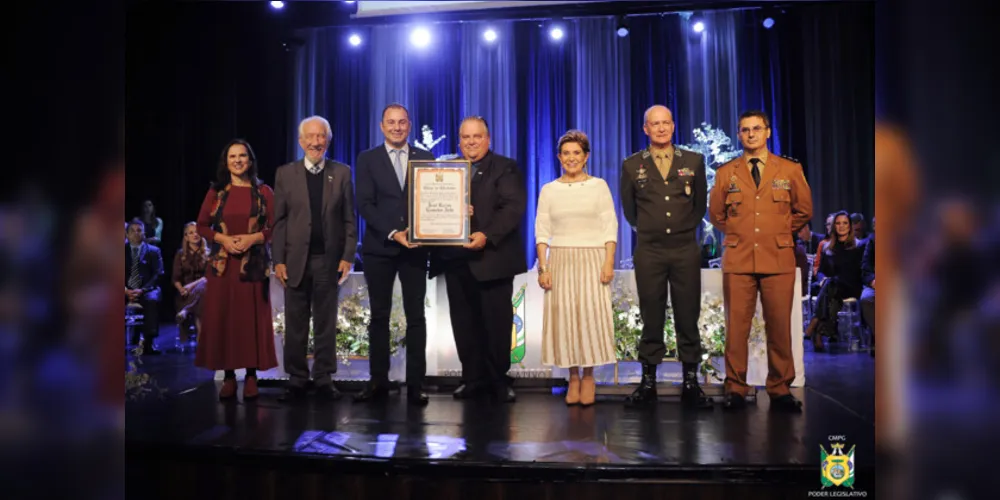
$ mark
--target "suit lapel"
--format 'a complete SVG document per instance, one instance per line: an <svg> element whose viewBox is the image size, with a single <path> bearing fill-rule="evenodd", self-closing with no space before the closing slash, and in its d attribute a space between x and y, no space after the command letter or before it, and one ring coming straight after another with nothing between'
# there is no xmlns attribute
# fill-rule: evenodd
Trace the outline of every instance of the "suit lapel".
<svg viewBox="0 0 1000 500"><path fill-rule="evenodd" d="M331 163L332 163L328 158L324 158L324 169L321 173L322 177L323 189L322 214L326 213L333 197L336 186L334 179L334 170Z"/></svg>
<svg viewBox="0 0 1000 500"><path fill-rule="evenodd" d="M305 200L308 204L308 188L306 175L308 175L305 166L305 159L297 161L291 171L291 179L292 185L290 191L292 193L302 193L304 196L297 196L293 194L293 199L297 198L301 200Z"/></svg>
<svg viewBox="0 0 1000 500"><path fill-rule="evenodd" d="M777 170L781 168L781 160L779 160L777 155L770 153L768 155L768 162L765 167L761 177L761 183L758 189L758 192L766 187L771 185L773 180L776 176Z"/></svg>
<svg viewBox="0 0 1000 500"><path fill-rule="evenodd" d="M744 156L741 156L735 166L735 174L745 185L749 187L751 192L755 192L757 189L749 171L749 167Z"/></svg>
<svg viewBox="0 0 1000 500"><path fill-rule="evenodd" d="M473 185L479 183L489 176L491 171L490 168L492 165L492 153L487 153L486 157L484 157L480 166L477 170L473 177L471 181Z"/></svg>
<svg viewBox="0 0 1000 500"><path fill-rule="evenodd" d="M685 168L686 166L687 159L689 155L684 154L675 144L674 146L674 155L671 164L670 170L668 174L668 179L676 179L680 177L679 173L681 169Z"/></svg>
<svg viewBox="0 0 1000 500"><path fill-rule="evenodd" d="M402 188L402 193L406 194L410 178L410 173L408 163L403 165L404 173L404 184ZM417 152L417 148L410 144L408 148L409 152L409 161L416 160L415 156Z"/></svg>

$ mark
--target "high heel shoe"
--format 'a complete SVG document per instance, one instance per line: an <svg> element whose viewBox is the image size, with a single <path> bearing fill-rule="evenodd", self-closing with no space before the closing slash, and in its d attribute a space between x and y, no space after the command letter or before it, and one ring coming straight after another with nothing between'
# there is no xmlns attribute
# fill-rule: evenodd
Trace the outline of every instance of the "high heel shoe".
<svg viewBox="0 0 1000 500"><path fill-rule="evenodd" d="M236 396L237 388L237 383L235 378L225 378L219 393L220 400L225 400L234 398Z"/></svg>
<svg viewBox="0 0 1000 500"><path fill-rule="evenodd" d="M580 403L580 379L577 377L570 377L569 383L565 399L567 405L574 405Z"/></svg>
<svg viewBox="0 0 1000 500"><path fill-rule="evenodd" d="M595 401L596 397L596 383L593 376L585 376L582 380L580 390L580 404L584 406L592 405Z"/></svg>
<svg viewBox="0 0 1000 500"><path fill-rule="evenodd" d="M259 393L256 376L249 376L245 378L243 396L245 400L252 400L258 397Z"/></svg>

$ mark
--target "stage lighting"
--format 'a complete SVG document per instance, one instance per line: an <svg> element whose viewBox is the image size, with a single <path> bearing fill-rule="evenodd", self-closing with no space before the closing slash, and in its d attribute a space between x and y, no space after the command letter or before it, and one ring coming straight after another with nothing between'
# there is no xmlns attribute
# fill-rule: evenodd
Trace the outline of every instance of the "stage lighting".
<svg viewBox="0 0 1000 500"><path fill-rule="evenodd" d="M619 17L618 19L617 28L616 32L619 37L626 37L629 33L629 29L626 21L624 17Z"/></svg>
<svg viewBox="0 0 1000 500"><path fill-rule="evenodd" d="M275 9L282 9L285 5L283 1L270 1L270 6Z"/></svg>
<svg viewBox="0 0 1000 500"><path fill-rule="evenodd" d="M430 42L431 38L429 31L425 28L415 28L411 33L410 40L414 46L422 48L428 46Z"/></svg>
<svg viewBox="0 0 1000 500"><path fill-rule="evenodd" d="M766 17L763 21L763 26L765 29L769 29L773 27L775 23L775 20L771 17Z"/></svg>
<svg viewBox="0 0 1000 500"><path fill-rule="evenodd" d="M699 20L692 23L692 30L696 33L701 33L705 30L705 26L704 22Z"/></svg>
<svg viewBox="0 0 1000 500"><path fill-rule="evenodd" d="M484 39L488 42L492 42L496 40L497 38L497 33L492 29L487 29L484 33L483 35Z"/></svg>
<svg viewBox="0 0 1000 500"><path fill-rule="evenodd" d="M353 46L358 46L362 43L361 37L357 34L351 34L349 38L349 43Z"/></svg>
<svg viewBox="0 0 1000 500"><path fill-rule="evenodd" d="M559 40L563 38L564 34L563 29L557 26L551 28L549 32L550 36L553 40Z"/></svg>

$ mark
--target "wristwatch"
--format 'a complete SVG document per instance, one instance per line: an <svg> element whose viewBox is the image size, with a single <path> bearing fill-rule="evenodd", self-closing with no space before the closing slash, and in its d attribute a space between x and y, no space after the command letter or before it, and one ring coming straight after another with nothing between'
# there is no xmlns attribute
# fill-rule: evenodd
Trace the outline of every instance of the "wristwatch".
<svg viewBox="0 0 1000 500"><path fill-rule="evenodd" d="M549 270L547 266L538 265L538 270L540 274L549 272Z"/></svg>

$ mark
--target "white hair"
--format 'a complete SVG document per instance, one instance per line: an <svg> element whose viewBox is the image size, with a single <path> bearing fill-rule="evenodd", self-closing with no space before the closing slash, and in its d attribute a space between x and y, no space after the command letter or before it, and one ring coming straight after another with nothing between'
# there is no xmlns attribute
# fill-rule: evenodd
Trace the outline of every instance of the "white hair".
<svg viewBox="0 0 1000 500"><path fill-rule="evenodd" d="M300 138L305 135L304 130L305 125L310 122L314 121L318 121L325 127L327 139L329 142L332 138L332 129L329 122L321 116L315 115L304 119L300 122L298 130Z"/></svg>

